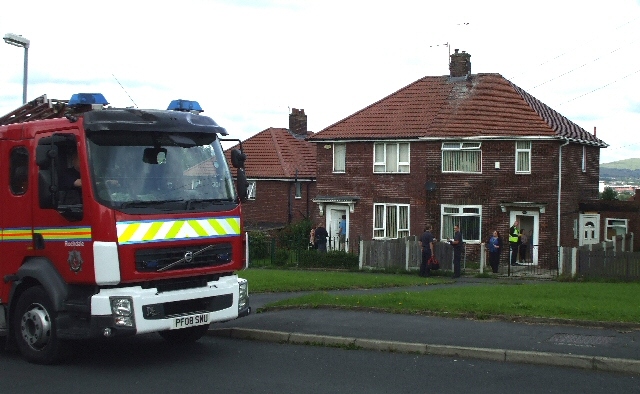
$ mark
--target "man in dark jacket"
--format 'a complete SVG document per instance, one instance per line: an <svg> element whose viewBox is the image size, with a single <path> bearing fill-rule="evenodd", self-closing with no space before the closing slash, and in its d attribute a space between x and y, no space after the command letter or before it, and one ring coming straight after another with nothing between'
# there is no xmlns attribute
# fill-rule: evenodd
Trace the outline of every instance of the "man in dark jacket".
<svg viewBox="0 0 640 394"><path fill-rule="evenodd" d="M454 256L453 260L454 268L454 273L453 277L457 278L461 276L461 258L464 245L462 236L460 230L459 225L454 225L454 238L449 240L449 242L453 247Z"/></svg>
<svg viewBox="0 0 640 394"><path fill-rule="evenodd" d="M423 233L420 239L420 244L422 253L421 257L420 274L421 277L426 277L430 276L430 267L428 263L429 260L433 254L433 244L435 240L431 232L432 226L428 224L425 228Z"/></svg>
<svg viewBox="0 0 640 394"><path fill-rule="evenodd" d="M326 253L327 250L326 245L327 241L328 233L321 223L318 223L318 224L315 231L315 242L318 250L322 253Z"/></svg>

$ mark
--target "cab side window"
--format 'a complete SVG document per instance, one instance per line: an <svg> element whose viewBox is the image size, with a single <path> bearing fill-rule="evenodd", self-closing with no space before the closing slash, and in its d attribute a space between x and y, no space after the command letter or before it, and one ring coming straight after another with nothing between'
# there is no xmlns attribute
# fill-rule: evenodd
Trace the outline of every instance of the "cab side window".
<svg viewBox="0 0 640 394"><path fill-rule="evenodd" d="M24 147L17 147L11 150L9 168L10 174L9 173L10 182L10 190L15 195L22 195L26 193L28 186L28 169L29 157L27 149Z"/></svg>

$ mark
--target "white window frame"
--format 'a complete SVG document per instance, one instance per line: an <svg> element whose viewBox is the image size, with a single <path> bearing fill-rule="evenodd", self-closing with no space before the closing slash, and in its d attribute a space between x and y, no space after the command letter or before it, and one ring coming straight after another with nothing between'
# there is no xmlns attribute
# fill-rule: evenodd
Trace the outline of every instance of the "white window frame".
<svg viewBox="0 0 640 394"><path fill-rule="evenodd" d="M586 146L583 145L582 148L582 161L581 166L582 172L586 172Z"/></svg>
<svg viewBox="0 0 640 394"><path fill-rule="evenodd" d="M441 228L440 239L452 239L454 234L453 225L460 225L460 231L462 232L464 243L482 243L482 205L463 205L441 204ZM477 223L477 228L473 230L467 227Z"/></svg>
<svg viewBox="0 0 640 394"><path fill-rule="evenodd" d="M302 197L302 190L301 183L300 181L296 181L295 184L295 199L301 199Z"/></svg>
<svg viewBox="0 0 640 394"><path fill-rule="evenodd" d="M482 157L481 142L443 142L441 149L442 154L441 169L442 173L482 173ZM467 160L476 155L475 160ZM473 161L475 161L475 169L470 167L474 165Z"/></svg>
<svg viewBox="0 0 640 394"><path fill-rule="evenodd" d="M618 228L624 228L624 234L618 234L616 230L616 235L626 235L628 232L628 219L612 218L606 218L605 227L605 236L606 240L612 240L615 238L609 236L609 231Z"/></svg>
<svg viewBox="0 0 640 394"><path fill-rule="evenodd" d="M515 141L515 174L531 174L531 167L532 145L531 141Z"/></svg>
<svg viewBox="0 0 640 394"><path fill-rule="evenodd" d="M373 173L395 173L410 174L410 142L378 142L373 144ZM394 160L393 153L395 150L395 158ZM405 149L406 146L406 152L400 149ZM381 148L380 152L377 148Z"/></svg>
<svg viewBox="0 0 640 394"><path fill-rule="evenodd" d="M402 238L410 235L410 204L400 204L374 203L373 214L373 239L383 239ZM395 225L390 223L390 219L396 221Z"/></svg>
<svg viewBox="0 0 640 394"><path fill-rule="evenodd" d="M333 173L346 173L346 143L333 143Z"/></svg>
<svg viewBox="0 0 640 394"><path fill-rule="evenodd" d="M247 198L250 200L255 200L256 198L256 192L257 184L255 180L251 181L248 181L248 187Z"/></svg>

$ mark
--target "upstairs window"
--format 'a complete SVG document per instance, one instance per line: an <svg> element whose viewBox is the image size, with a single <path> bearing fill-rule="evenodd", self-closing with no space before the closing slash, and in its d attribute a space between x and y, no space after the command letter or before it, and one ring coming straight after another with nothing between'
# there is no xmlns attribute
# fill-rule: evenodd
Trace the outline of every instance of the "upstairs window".
<svg viewBox="0 0 640 394"><path fill-rule="evenodd" d="M523 174L531 174L531 141L516 141L516 158L515 156L516 167L515 172Z"/></svg>
<svg viewBox="0 0 640 394"><path fill-rule="evenodd" d="M410 150L409 143L374 143L374 173L410 173L410 164L409 160L410 154Z"/></svg>
<svg viewBox="0 0 640 394"><path fill-rule="evenodd" d="M409 236L409 205L403 204L374 204L374 231L373 238L401 238Z"/></svg>
<svg viewBox="0 0 640 394"><path fill-rule="evenodd" d="M444 142L442 145L442 172L480 173L482 170L482 161L481 142Z"/></svg>
<svg viewBox="0 0 640 394"><path fill-rule="evenodd" d="M344 173L346 169L346 143L333 143L333 173Z"/></svg>
<svg viewBox="0 0 640 394"><path fill-rule="evenodd" d="M586 172L586 146L583 145L582 154L582 159L581 168L582 172Z"/></svg>
<svg viewBox="0 0 640 394"><path fill-rule="evenodd" d="M295 184L295 198L298 199L302 198L302 191L301 182L299 181L298 180Z"/></svg>

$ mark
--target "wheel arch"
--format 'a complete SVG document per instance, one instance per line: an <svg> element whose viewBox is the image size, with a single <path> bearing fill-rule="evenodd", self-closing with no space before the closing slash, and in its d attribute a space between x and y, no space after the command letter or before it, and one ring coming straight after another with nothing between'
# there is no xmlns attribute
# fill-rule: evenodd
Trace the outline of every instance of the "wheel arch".
<svg viewBox="0 0 640 394"><path fill-rule="evenodd" d="M10 292L10 300L8 316L12 316L12 312L21 294L27 289L33 286L42 286L49 297L54 307L55 311L59 311L63 310L63 305L68 295L69 290L67 284L49 259L42 257L36 257L26 260L16 273L17 280L14 281Z"/></svg>

